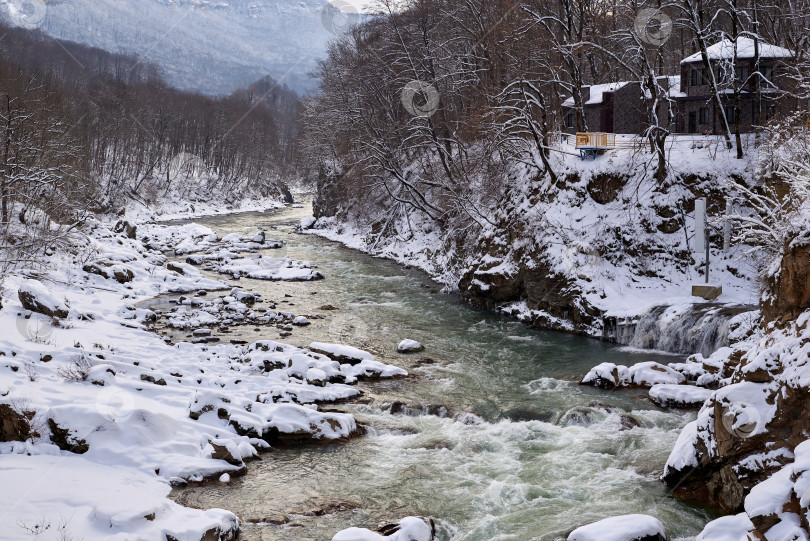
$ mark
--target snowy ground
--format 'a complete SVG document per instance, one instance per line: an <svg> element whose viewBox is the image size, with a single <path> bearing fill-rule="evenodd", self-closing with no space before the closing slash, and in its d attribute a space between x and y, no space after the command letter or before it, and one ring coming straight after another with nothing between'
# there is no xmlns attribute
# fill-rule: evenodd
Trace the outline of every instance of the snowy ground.
<svg viewBox="0 0 810 541"><path fill-rule="evenodd" d="M253 299L250 307L241 302L246 299L223 282L206 279L194 266L169 264L162 252L167 249L196 253L233 248L233 243L221 243L211 230L197 226L166 226L138 223L137 240L113 231L112 223L91 221L83 232L75 235L73 252L51 255L43 272L23 271L4 280L0 313L0 463L3 481L1 521L3 539L158 539L195 540L203 538L231 539L238 531L238 518L226 510L188 510L166 499L172 485L205 481L228 483L233 476L245 474L249 460L275 444L346 439L362 431L351 414L321 412L316 404L357 396L353 383L359 378L404 376L404 370L376 362L370 354L333 361L327 353L342 350L338 345L319 345L326 354L269 341L250 344L168 343L149 330L156 314L135 304L161 294L220 290L241 308L231 312L253 317L271 317L252 310L262 299ZM30 292L44 310L68 311L56 318L24 309L18 296L19 289ZM271 246L252 246L244 249L267 252Z"/></svg>

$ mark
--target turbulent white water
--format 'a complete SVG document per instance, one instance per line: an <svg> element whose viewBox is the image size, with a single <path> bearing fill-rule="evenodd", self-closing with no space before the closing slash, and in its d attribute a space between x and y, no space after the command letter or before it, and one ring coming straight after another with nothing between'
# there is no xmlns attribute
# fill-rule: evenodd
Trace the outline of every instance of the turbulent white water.
<svg viewBox="0 0 810 541"><path fill-rule="evenodd" d="M245 540L328 540L338 530L354 525L370 527L413 514L435 517L442 540L554 540L581 524L615 514L646 513L660 517L673 537L696 535L709 518L705 512L675 501L657 478L682 426L694 417L692 413L656 410L641 391L607 392L575 384L590 367L604 361L629 364L662 357L583 338L532 330L508 319L469 308L455 296L438 293L438 288L421 274L346 249L322 239L293 234L289 222L307 212L290 210L275 214L257 214L200 220L221 233L250 233L258 226L279 228L269 234L289 242L285 250L295 260L310 260L327 276L323 282L300 284L240 281L240 287L261 291L264 298L277 301L280 309L324 316L284 341L303 346L314 340L339 341L372 351L381 360L405 367L417 378L364 384L361 403L332 406L353 413L368 429L367 435L348 443L274 450L250 465L247 476L228 485L191 488L175 493L177 500L192 506L227 508L245 520ZM426 345L426 352L408 357L395 354L396 343L407 337ZM239 335L247 339L277 337L246 330ZM318 311L324 303L339 307L339 311Z"/></svg>

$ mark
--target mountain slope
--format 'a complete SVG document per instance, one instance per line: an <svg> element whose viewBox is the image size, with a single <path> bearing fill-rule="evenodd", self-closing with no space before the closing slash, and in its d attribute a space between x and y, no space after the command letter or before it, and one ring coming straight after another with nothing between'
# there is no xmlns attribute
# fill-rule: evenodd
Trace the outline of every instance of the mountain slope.
<svg viewBox="0 0 810 541"><path fill-rule="evenodd" d="M309 75L332 34L324 26L321 13L323 2L312 0L222 0L211 2L204 0L58 0L44 4L47 9L40 28L49 35L59 38L89 44L109 51L139 55L160 66L168 82L181 89L213 94L225 94L267 75L300 92L313 88L317 82ZM21 0L0 0L2 16L9 17L9 4L18 4Z"/></svg>

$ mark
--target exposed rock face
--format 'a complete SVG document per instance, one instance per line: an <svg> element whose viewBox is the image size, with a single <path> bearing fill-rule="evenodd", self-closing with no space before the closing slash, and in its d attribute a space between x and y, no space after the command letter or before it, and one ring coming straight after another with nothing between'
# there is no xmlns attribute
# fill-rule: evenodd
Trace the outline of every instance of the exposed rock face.
<svg viewBox="0 0 810 541"><path fill-rule="evenodd" d="M34 412L26 412L20 413L7 404L0 404L0 442L17 441L25 441L34 435L32 431L31 420L34 416Z"/></svg>
<svg viewBox="0 0 810 541"><path fill-rule="evenodd" d="M136 239L137 227L131 224L127 221L120 220L116 223L114 227L114 232L119 233L125 233L126 237L132 239Z"/></svg>
<svg viewBox="0 0 810 541"><path fill-rule="evenodd" d="M728 384L715 391L700 411L698 419L686 427L668 462L664 477L665 482L675 488L676 494L720 508L727 512L741 512L750 491L792 461L795 448L810 435L810 376L804 372L810 341L806 328L810 313L805 313L797 322L784 329L771 328L769 333L747 352L720 353L734 369Z"/></svg>
<svg viewBox="0 0 810 541"><path fill-rule="evenodd" d="M766 322L782 319L786 321L794 319L805 310L810 308L810 245L801 243L794 243L786 248L778 272L770 281L763 298L762 311Z"/></svg>
<svg viewBox="0 0 810 541"><path fill-rule="evenodd" d="M96 262L87 264L83 266L83 270L89 273L98 275L108 279L114 279L120 283L126 283L132 281L134 278L134 274L132 270L121 265L117 265L107 261L98 261Z"/></svg>
<svg viewBox="0 0 810 541"><path fill-rule="evenodd" d="M554 273L546 266L541 264L532 269L520 268L511 273L500 270L494 270L493 263L485 261L478 266L472 268L465 273L459 283L459 289L462 295L478 308L495 309L502 305L524 300L528 309L542 314L535 319L526 322L536 326L566 331L582 332L600 316L600 312L585 301L579 288L571 277ZM573 327L565 325L563 321L572 323Z"/></svg>
<svg viewBox="0 0 810 541"><path fill-rule="evenodd" d="M67 429L61 427L52 419L48 419L48 424L51 431L50 440L62 450L78 454L84 454L89 450L89 446L85 440L76 437Z"/></svg>
<svg viewBox="0 0 810 541"><path fill-rule="evenodd" d="M616 200L616 199L629 180L629 176L618 173L609 173L605 172L592 176L587 185L587 190L589 194L596 202L604 205Z"/></svg>

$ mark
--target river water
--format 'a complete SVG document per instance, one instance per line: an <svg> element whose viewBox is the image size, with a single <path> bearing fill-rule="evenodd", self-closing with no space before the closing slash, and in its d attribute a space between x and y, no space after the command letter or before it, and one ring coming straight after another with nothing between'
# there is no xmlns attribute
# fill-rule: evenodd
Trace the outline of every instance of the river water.
<svg viewBox="0 0 810 541"><path fill-rule="evenodd" d="M353 413L369 433L348 443L276 449L249 464L247 475L228 484L174 490L173 497L182 504L204 508L219 507L235 512L244 521L242 540L330 540L334 533L350 526L374 527L412 514L434 517L442 540L556 540L580 524L617 514L646 513L660 518L673 538L695 536L711 517L706 511L676 501L658 479L681 427L694 418L694 413L661 410L649 403L643 390L609 392L580 386L576 383L591 366L606 361L628 364L649 360L672 362L678 357L635 351L587 338L530 329L504 317L470 308L457 295L444 293L422 273L362 254L315 236L296 234L293 225L312 211L308 207L196 219L221 234L253 234L257 228L268 228L268 237L286 241L283 251L265 252L265 257L283 255L315 264L327 279L312 283L281 283L241 279L238 285L277 303L279 310L323 316L284 339L273 330L235 329L227 338L275 339L302 347L316 341L341 342L371 351L379 360L405 367L414 377L360 384L364 396L358 402L324 407ZM396 354L396 344L407 337L426 345L425 352L408 356ZM391 404L398 401L405 405L404 414L390 414ZM338 310L319 309L330 304Z"/></svg>

